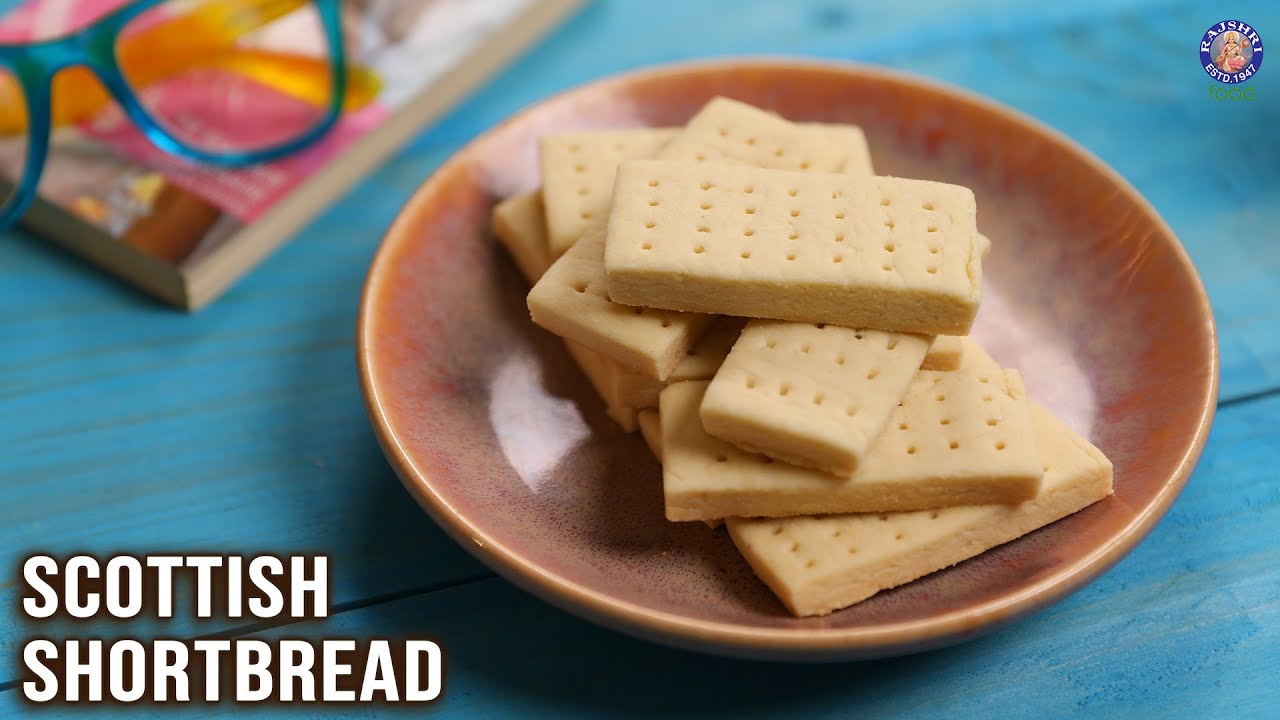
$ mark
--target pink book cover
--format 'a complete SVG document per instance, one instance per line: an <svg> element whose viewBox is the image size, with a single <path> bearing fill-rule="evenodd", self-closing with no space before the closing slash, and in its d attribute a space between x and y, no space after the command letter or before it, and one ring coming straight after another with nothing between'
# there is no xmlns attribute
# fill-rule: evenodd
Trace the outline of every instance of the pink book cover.
<svg viewBox="0 0 1280 720"><path fill-rule="evenodd" d="M151 145L114 102L52 131L50 150L38 191L41 200L80 221L57 226L105 236L182 274L198 271L202 263L363 136L375 131L397 111L508 28L541 0L345 0L342 4L344 41L349 63L376 77L379 91L372 101L344 114L330 133L306 150L275 162L234 170L201 167L169 156ZM206 146L246 147L280 131L260 119L268 117L287 120L291 113L316 112L291 95L235 72L211 69L140 90L149 109ZM0 42L26 42L65 34L125 4L122 0L29 0L0 18ZM322 41L312 27L293 29L288 16L251 38L254 49L323 57ZM21 175L22 140L0 137L0 171L12 178ZM202 91L210 82L232 87L239 104L201 102ZM218 123L205 122L216 113Z"/></svg>

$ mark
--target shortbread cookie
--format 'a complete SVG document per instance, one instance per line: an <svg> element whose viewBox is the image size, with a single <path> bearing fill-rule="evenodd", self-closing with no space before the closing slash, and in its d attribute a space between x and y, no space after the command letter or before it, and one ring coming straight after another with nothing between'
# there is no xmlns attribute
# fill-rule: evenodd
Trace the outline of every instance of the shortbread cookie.
<svg viewBox="0 0 1280 720"><path fill-rule="evenodd" d="M638 411L637 415L640 432L646 444L657 459L661 462L662 458L661 431L660 416L656 409L651 408Z"/></svg>
<svg viewBox="0 0 1280 720"><path fill-rule="evenodd" d="M552 258L559 257L577 238L556 240L558 235L575 232L608 213L608 197L617 164L622 160L650 155L667 141L673 131L669 129L585 132L548 136L541 144L546 209ZM729 115L736 116L735 127L747 128L762 115L778 143L795 142L797 147L839 146L838 154L846 171L868 174L872 171L864 133L855 126L813 124L795 125L740 103L724 102L742 107L730 109ZM636 366L626 355L615 355L609 348L583 336L582 341L620 363L622 367L615 372L608 399L613 404L641 407L656 406L656 394L661 386L645 380L661 379L643 365ZM683 140L684 148L696 147L700 137L712 145L721 137L715 132L709 138L696 132ZM696 361L688 378L710 376L696 371L706 362ZM738 153L739 162L752 162L751 153ZM580 274L595 274L584 266L579 266ZM531 311L535 299L531 293ZM820 162L816 167L828 167Z"/></svg>
<svg viewBox="0 0 1280 720"><path fill-rule="evenodd" d="M720 315L701 338L678 364L665 381L658 381L612 363L615 372L612 390L606 400L610 404L639 408L657 408L659 395L665 385L691 380L709 380L713 378L740 335L747 319ZM962 338L955 336L937 336L919 367L925 370L954 370L960 365L963 349Z"/></svg>
<svg viewBox="0 0 1280 720"><path fill-rule="evenodd" d="M717 97L708 102L656 156L663 160L693 163L720 163L765 168L801 171L836 172L843 171L851 151L841 142L833 142L833 135L824 128L819 132L811 132L810 127L794 124L776 115L735 100Z"/></svg>
<svg viewBox="0 0 1280 720"><path fill-rule="evenodd" d="M818 123L800 123L802 128L819 128L828 133L833 145L847 149L848 155L844 164L839 171L848 174L875 175L868 144L861 128L855 125L824 124Z"/></svg>
<svg viewBox="0 0 1280 720"><path fill-rule="evenodd" d="M639 411L638 418L641 433L648 447L658 460L662 461L661 428L659 412L651 408ZM702 521L709 527L713 529L721 527L724 523L723 519L717 518Z"/></svg>
<svg viewBox="0 0 1280 720"><path fill-rule="evenodd" d="M604 221L597 221L569 251L554 263L530 292L527 301L534 322L556 334L579 343L616 361L623 366L657 380L665 379L713 319L709 316L625 306L611 302L607 294L602 260L604 237Z"/></svg>
<svg viewBox="0 0 1280 720"><path fill-rule="evenodd" d="M618 366L616 379L610 401L616 404L639 408L658 408L658 393L668 384L691 380L708 380L713 378L740 335L747 319L720 315L701 338L678 364L665 381L658 381ZM955 370L960 364L964 346L959 336L936 336L919 368L925 370Z"/></svg>
<svg viewBox="0 0 1280 720"><path fill-rule="evenodd" d="M963 354L963 345L961 337L949 335L937 335L934 339L921 365L921 369L943 371L954 370L960 366Z"/></svg>
<svg viewBox="0 0 1280 720"><path fill-rule="evenodd" d="M493 217L495 233L513 257L518 267L532 285L544 274L550 261L546 249L546 236L542 213L542 201L536 191L511 198L495 206ZM633 406L617 402L618 378L625 372L612 360L571 341L565 341L566 348L605 403L607 414L628 432L637 430L636 411Z"/></svg>
<svg viewBox="0 0 1280 720"><path fill-rule="evenodd" d="M771 320L751 320L709 386L701 406L701 420L706 433L744 449L796 465L815 468L843 476L851 475L885 426L920 367L933 338L925 336Z"/></svg>
<svg viewBox="0 0 1280 720"><path fill-rule="evenodd" d="M721 316L675 368L667 380L668 383L692 380L708 380L713 378L738 340L748 320L740 317Z"/></svg>
<svg viewBox="0 0 1280 720"><path fill-rule="evenodd" d="M981 256L975 252L977 241L975 197L968 188L926 181L825 173L799 173L720 165L633 161L619 167L608 227L605 261L610 299L617 303L682 311L780 319L926 334L967 334L979 304Z"/></svg>
<svg viewBox="0 0 1280 720"><path fill-rule="evenodd" d="M652 158L681 128L639 128L638 129L581 131L544 136L540 141L539 161L544 184L540 194L545 202L549 253L552 260L563 254L581 235L593 219L607 215L617 166L627 160ZM863 131L854 125L808 123L795 126L795 137L807 148L823 142L847 155L841 172L873 175L869 149ZM702 141L692 137L686 139L686 147L691 148ZM776 124L777 118L767 116ZM752 113L762 112L751 108Z"/></svg>
<svg viewBox="0 0 1280 720"><path fill-rule="evenodd" d="M1015 505L981 505L901 513L837 515L775 519L727 519L731 537L753 569L792 613L798 616L823 615L861 601L885 589L891 588L960 562L1080 510L1112 494L1112 463L1096 448L1033 402L1030 412L1044 472L1041 490L1034 499Z"/></svg>
<svg viewBox="0 0 1280 720"><path fill-rule="evenodd" d="M658 405L658 396L661 390L667 383L618 366L618 371L615 376L614 388L613 392L619 403L638 408L656 409ZM676 374L673 369L672 375Z"/></svg>
<svg viewBox="0 0 1280 720"><path fill-rule="evenodd" d="M606 405L606 414L626 432L631 433L636 432L639 428L637 419L638 411L634 408Z"/></svg>
<svg viewBox="0 0 1280 720"><path fill-rule="evenodd" d="M573 341L565 340L565 346L571 356L583 371L592 386L605 401L606 413L627 432L635 432L638 428L637 412L634 408L613 405L608 400L610 389L613 378L609 360L601 355Z"/></svg>
<svg viewBox="0 0 1280 720"><path fill-rule="evenodd" d="M920 371L856 473L846 479L747 453L704 432L698 411L709 383L702 381L678 383L663 389L660 399L664 457L664 488L667 519L676 521L735 516L779 516L928 509L959 505L1020 502L1035 497L1042 471L1021 381L1016 371L993 373L962 370L951 372Z"/></svg>
<svg viewBox="0 0 1280 720"><path fill-rule="evenodd" d="M542 198L545 203L550 257L555 260L571 247L593 221L607 216L616 168L625 160L652 158L679 130L675 128L638 128L634 129L581 131L553 134L542 137L539 142L539 162L543 181Z"/></svg>
<svg viewBox="0 0 1280 720"><path fill-rule="evenodd" d="M495 206L492 213L492 223L495 234L511 256L530 285L535 284L549 266L551 261L547 248L546 221L541 196L536 190L506 199Z"/></svg>
<svg viewBox="0 0 1280 720"><path fill-rule="evenodd" d="M626 369L608 357L593 352L593 371L598 378L597 389L606 405L612 408L658 408L658 395L665 383ZM534 192L513 198L522 208L516 211L508 204L498 235L532 285L545 273L545 252L540 260L536 253L529 253L530 248L545 248L545 228L524 212L534 202L540 203ZM667 381L712 378L747 320L741 318L719 318L673 370ZM495 207L495 228L499 213Z"/></svg>
<svg viewBox="0 0 1280 720"><path fill-rule="evenodd" d="M628 369L615 363L616 369L612 386L612 397L617 404L643 409L656 409L658 395L666 383Z"/></svg>
<svg viewBox="0 0 1280 720"><path fill-rule="evenodd" d="M743 318L719 316L702 337L688 352L663 383L640 374L623 370L618 377L616 396L619 403L639 408L658 408L658 395L666 384L689 380L709 380L714 376L735 343L747 321Z"/></svg>
<svg viewBox="0 0 1280 720"><path fill-rule="evenodd" d="M981 233L978 233L976 246L977 248L977 253L980 257L984 258L988 255L991 248L991 242L989 238Z"/></svg>

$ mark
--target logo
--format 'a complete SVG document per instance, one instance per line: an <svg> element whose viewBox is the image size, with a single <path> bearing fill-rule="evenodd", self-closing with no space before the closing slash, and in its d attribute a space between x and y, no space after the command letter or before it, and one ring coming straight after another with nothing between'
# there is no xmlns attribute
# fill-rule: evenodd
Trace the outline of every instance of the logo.
<svg viewBox="0 0 1280 720"><path fill-rule="evenodd" d="M1210 27L1203 36L1200 45L1200 60L1207 74L1216 81L1226 84L1240 83L1253 77L1261 66L1263 58L1263 43L1256 29L1241 20L1224 20Z"/></svg>

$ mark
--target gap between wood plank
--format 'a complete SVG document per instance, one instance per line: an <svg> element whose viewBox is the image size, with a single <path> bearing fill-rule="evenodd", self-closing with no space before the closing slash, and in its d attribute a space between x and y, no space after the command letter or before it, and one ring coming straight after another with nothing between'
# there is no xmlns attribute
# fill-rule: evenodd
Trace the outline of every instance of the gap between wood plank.
<svg viewBox="0 0 1280 720"><path fill-rule="evenodd" d="M1220 400L1216 406L1220 409L1227 408L1273 397L1280 396L1280 387L1276 387L1269 389L1251 392L1238 396Z"/></svg>

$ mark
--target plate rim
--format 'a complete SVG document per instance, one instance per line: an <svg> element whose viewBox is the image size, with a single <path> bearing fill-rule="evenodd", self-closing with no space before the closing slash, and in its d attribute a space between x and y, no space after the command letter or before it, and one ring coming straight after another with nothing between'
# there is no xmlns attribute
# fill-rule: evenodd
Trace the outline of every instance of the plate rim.
<svg viewBox="0 0 1280 720"><path fill-rule="evenodd" d="M1183 244L1156 209L1118 172L1063 133L1019 111L969 90L901 71L855 62L772 56L753 56L661 64L613 74L571 87L532 103L470 140L431 173L403 205L382 238L368 270L359 305L356 332L357 363L364 403L379 443L397 476L427 514L466 550L499 575L564 610L640 638L704 652L759 659L821 661L882 657L948 645L998 628L1044 608L1083 587L1116 564L1149 534L1182 492L1203 451L1216 413L1220 379L1220 353L1215 320L1204 284ZM1210 348L1205 399L1191 440L1168 481L1129 522L1095 550L1032 585L982 604L925 618L869 627L843 628L756 628L727 622L700 620L631 603L554 574L523 558L476 527L435 490L428 473L414 465L382 408L377 380L378 368L370 320L388 283L385 279L398 246L405 242L429 196L456 165L464 165L491 136L544 106L571 96L667 77L727 72L731 70L822 72L896 83L970 105L1025 126L1083 162L1110 181L1172 239L1178 265L1188 271L1196 292L1192 304L1199 309Z"/></svg>

